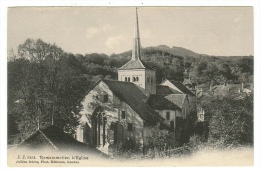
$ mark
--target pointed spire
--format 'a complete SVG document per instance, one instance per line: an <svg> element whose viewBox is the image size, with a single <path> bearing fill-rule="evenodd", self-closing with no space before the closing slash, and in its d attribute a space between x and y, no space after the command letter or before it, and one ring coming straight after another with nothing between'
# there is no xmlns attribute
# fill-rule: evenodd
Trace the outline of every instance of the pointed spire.
<svg viewBox="0 0 260 172"><path fill-rule="evenodd" d="M139 59L140 61L141 57L141 47L140 40L139 29L138 16L137 7L136 10L136 22L134 36L134 41L132 53L132 60L137 60Z"/></svg>

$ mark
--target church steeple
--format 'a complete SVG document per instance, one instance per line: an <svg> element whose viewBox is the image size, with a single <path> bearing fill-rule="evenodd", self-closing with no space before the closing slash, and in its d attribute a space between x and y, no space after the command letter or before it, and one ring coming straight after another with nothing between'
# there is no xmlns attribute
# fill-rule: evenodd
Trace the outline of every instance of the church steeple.
<svg viewBox="0 0 260 172"><path fill-rule="evenodd" d="M127 63L120 68L118 70L118 80L121 81L127 82L131 82L142 88L143 92L144 91L145 95L149 96L151 94L155 94L156 92L156 71L142 60L141 57L141 50L140 35L139 31L138 12L136 7L136 18L134 32L133 47L132 52L132 56L131 60L127 62Z"/></svg>
<svg viewBox="0 0 260 172"><path fill-rule="evenodd" d="M141 45L140 40L139 29L138 16L137 7L136 10L136 21L134 35L133 49L132 52L132 60L140 60L141 58Z"/></svg>

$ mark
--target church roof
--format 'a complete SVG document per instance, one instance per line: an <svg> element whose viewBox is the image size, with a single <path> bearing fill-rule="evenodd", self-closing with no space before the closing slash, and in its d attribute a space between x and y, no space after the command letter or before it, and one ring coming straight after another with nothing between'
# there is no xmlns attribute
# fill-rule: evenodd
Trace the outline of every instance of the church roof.
<svg viewBox="0 0 260 172"><path fill-rule="evenodd" d="M177 105L165 98L167 96L163 95L159 95L155 94L154 95L150 95L150 96L147 103L153 108L159 110L181 110L181 108L177 106Z"/></svg>
<svg viewBox="0 0 260 172"><path fill-rule="evenodd" d="M177 81L171 80L169 80L172 84L178 88L182 93L194 96L196 95L193 93L186 87L181 83Z"/></svg>
<svg viewBox="0 0 260 172"><path fill-rule="evenodd" d="M131 60L128 62L120 68L118 70L133 69L144 69L155 70L143 61L141 60Z"/></svg>
<svg viewBox="0 0 260 172"><path fill-rule="evenodd" d="M110 80L104 80L106 79L102 80L117 97L121 100L128 104L144 121L155 124L156 123L162 121L163 119L159 114L146 103L148 98L143 93L138 87L138 86L133 83L129 82L118 81Z"/></svg>
<svg viewBox="0 0 260 172"><path fill-rule="evenodd" d="M156 93L159 94L167 95L170 94L180 94L182 93L176 90L172 89L169 87L165 85L156 85Z"/></svg>
<svg viewBox="0 0 260 172"><path fill-rule="evenodd" d="M184 101L185 101L187 95L185 94L170 94L172 95L165 96L165 99L169 100L171 102L176 105L180 108L182 109Z"/></svg>

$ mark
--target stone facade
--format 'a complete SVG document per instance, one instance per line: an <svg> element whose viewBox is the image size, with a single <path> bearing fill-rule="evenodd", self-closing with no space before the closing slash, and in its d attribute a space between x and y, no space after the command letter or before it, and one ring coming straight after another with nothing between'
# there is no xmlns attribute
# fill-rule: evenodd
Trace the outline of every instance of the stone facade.
<svg viewBox="0 0 260 172"><path fill-rule="evenodd" d="M148 96L151 94L156 94L156 71L145 69L127 69L123 70L118 70L118 79L119 81L132 82L143 89L143 92Z"/></svg>
<svg viewBox="0 0 260 172"><path fill-rule="evenodd" d="M141 149L143 146L143 134L144 122L136 112L125 102L121 100L115 95L113 93L105 83L101 81L93 88L89 92L82 101L83 110L80 113L82 116L80 120L81 125L77 128L77 140L86 143L94 145L99 148L105 152L108 152L108 146L111 145L117 146L126 142L130 140ZM96 124L93 118L99 115L102 117L101 121L107 121L104 123ZM107 95L108 99L104 101L102 97ZM97 129L93 125L99 125L97 131L93 131ZM122 137L116 136L121 132ZM115 126L120 128L115 131Z"/></svg>

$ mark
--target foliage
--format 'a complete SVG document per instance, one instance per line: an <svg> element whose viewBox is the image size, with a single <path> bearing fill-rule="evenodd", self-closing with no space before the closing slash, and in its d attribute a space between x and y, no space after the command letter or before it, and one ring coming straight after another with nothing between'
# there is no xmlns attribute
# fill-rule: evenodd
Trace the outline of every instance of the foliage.
<svg viewBox="0 0 260 172"><path fill-rule="evenodd" d="M161 151L168 149L175 146L174 143L174 137L173 132L170 132L166 130L161 129L159 125L155 125L157 126L151 127L150 132L151 132L147 138L148 142L148 144L147 148L149 149Z"/></svg>
<svg viewBox="0 0 260 172"><path fill-rule="evenodd" d="M21 132L30 133L34 131L39 127L41 128L50 125L54 121L55 125L63 129L67 132L72 133L78 124L78 114L81 108L78 100L82 97L82 92L85 92L89 85L88 78L84 74L84 69L79 62L73 55L65 53L57 46L48 44L40 40L35 40L27 39L24 44L19 45L18 53L19 59L8 62L8 110L15 115L15 119L19 129Z"/></svg>
<svg viewBox="0 0 260 172"><path fill-rule="evenodd" d="M204 109L206 114L209 121L209 142L213 142L220 141L226 145L235 144L233 145L240 144L253 144L253 95L245 95L245 97L240 99L234 99L234 97L205 97L199 102Z"/></svg>

